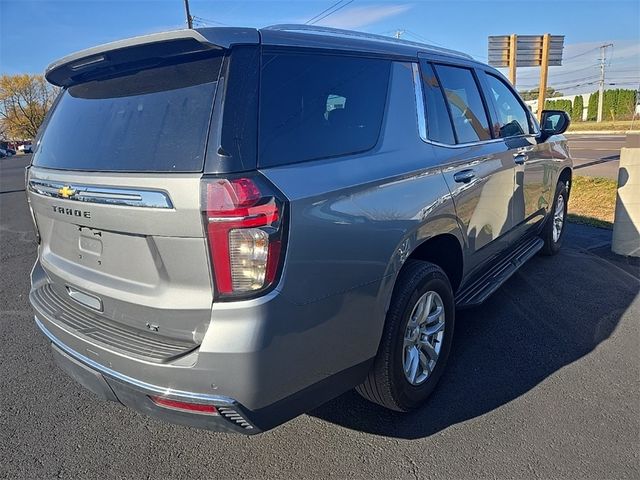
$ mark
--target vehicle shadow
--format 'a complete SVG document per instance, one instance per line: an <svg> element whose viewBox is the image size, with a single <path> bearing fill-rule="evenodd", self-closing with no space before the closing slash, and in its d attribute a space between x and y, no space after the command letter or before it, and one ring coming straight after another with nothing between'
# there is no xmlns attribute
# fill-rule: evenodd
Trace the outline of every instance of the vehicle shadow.
<svg viewBox="0 0 640 480"><path fill-rule="evenodd" d="M374 434L407 439L416 439L431 435L450 426L490 412L526 393L555 372L586 355L612 334L622 316L639 292L640 284L636 275L628 273L585 249L584 232L594 230L572 224L565 239L565 246L559 255L550 258L536 257L527 264L481 307L457 313L454 341L447 368L438 386L424 407L415 412L404 414L389 411L365 400L354 391L348 392L313 411L310 415L347 428ZM596 235L610 237L610 232L600 230ZM598 243L597 237L590 245Z"/></svg>

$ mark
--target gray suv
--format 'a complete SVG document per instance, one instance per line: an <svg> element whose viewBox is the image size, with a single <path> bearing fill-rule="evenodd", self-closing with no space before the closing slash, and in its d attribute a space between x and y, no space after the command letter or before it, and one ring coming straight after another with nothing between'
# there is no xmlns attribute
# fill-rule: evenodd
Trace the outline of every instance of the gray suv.
<svg viewBox="0 0 640 480"><path fill-rule="evenodd" d="M561 246L572 168L563 133L570 122L565 112L545 111L541 127L501 73L459 52L357 32L293 25L262 28L212 28L175 31L119 41L73 54L50 65L46 80L63 88L35 143L32 165L27 170L28 198L39 241L38 258L32 272L30 297L37 325L51 343L56 361L68 374L101 397L169 421L211 429L251 434L268 430L354 387L368 400L400 412L422 406L443 373L452 342L456 309L479 305L535 253L555 254Z"/></svg>

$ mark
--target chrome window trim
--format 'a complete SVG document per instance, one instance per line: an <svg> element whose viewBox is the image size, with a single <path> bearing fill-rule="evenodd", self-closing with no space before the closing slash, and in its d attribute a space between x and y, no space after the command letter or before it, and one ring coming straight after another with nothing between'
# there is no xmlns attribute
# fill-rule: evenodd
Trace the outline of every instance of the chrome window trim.
<svg viewBox="0 0 640 480"><path fill-rule="evenodd" d="M54 345L71 357L79 361L90 368L100 373L137 389L150 393L157 394L171 398L180 399L187 401L202 401L225 404L229 406L233 406L237 403L234 399L225 396L175 390L168 387L164 387L151 384L120 373L100 364L72 349L59 340L54 334L50 332L42 322L36 316L34 319L37 326L50 341Z"/></svg>
<svg viewBox="0 0 640 480"><path fill-rule="evenodd" d="M152 208L173 209L173 205L167 193L159 190L149 190L122 188L115 188L100 186L80 184L66 184L62 182L43 180L36 178L31 178L28 183L28 191L44 196L61 199L89 203ZM73 194L67 198L58 192L65 187L73 191Z"/></svg>
<svg viewBox="0 0 640 480"><path fill-rule="evenodd" d="M420 137L423 141L427 141L427 134L426 117L424 100L421 77L418 63L412 63L412 67L414 88L414 92L416 107L418 129Z"/></svg>
<svg viewBox="0 0 640 480"><path fill-rule="evenodd" d="M501 138L495 138L490 140L453 144L447 144L427 139L426 142L433 145L442 147L453 148L460 148L471 147L481 145L485 145L499 142L503 142L508 139L523 138L536 138L538 135L532 133L530 134L523 134L515 136Z"/></svg>
<svg viewBox="0 0 640 480"><path fill-rule="evenodd" d="M502 138L496 138L494 139L472 142L449 144L438 142L431 140L427 140L428 143L438 146L450 148L466 148L481 145L496 143L500 142L505 140Z"/></svg>

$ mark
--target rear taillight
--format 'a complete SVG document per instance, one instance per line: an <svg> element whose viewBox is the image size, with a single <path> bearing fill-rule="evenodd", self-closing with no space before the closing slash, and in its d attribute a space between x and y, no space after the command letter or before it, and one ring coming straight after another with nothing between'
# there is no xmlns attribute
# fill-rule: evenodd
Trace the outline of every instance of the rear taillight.
<svg viewBox="0 0 640 480"><path fill-rule="evenodd" d="M202 203L203 215L214 279L217 293L220 297L245 296L265 291L275 283L282 255L282 244L284 237L284 213L285 201L263 177L256 175L233 178L204 178L202 186Z"/></svg>

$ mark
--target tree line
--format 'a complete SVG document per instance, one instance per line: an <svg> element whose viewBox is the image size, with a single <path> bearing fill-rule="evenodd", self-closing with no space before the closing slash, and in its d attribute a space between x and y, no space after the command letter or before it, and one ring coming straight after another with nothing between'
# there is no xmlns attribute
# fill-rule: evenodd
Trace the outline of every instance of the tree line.
<svg viewBox="0 0 640 480"><path fill-rule="evenodd" d="M42 75L18 74L20 75L0 75L0 140L29 140L34 138L48 111L51 107L60 89L48 83Z"/></svg>
<svg viewBox="0 0 640 480"><path fill-rule="evenodd" d="M635 110L637 100L636 99L637 91L628 89L613 89L604 91L603 108L603 119L615 121L620 120L627 120L632 118ZM568 113L573 121L583 121L583 115L584 101L582 95L575 96L573 103L567 99L550 99L545 101L545 109L550 109L563 110ZM594 91L589 97L587 108L587 121L594 121L597 117L598 101L599 93Z"/></svg>

